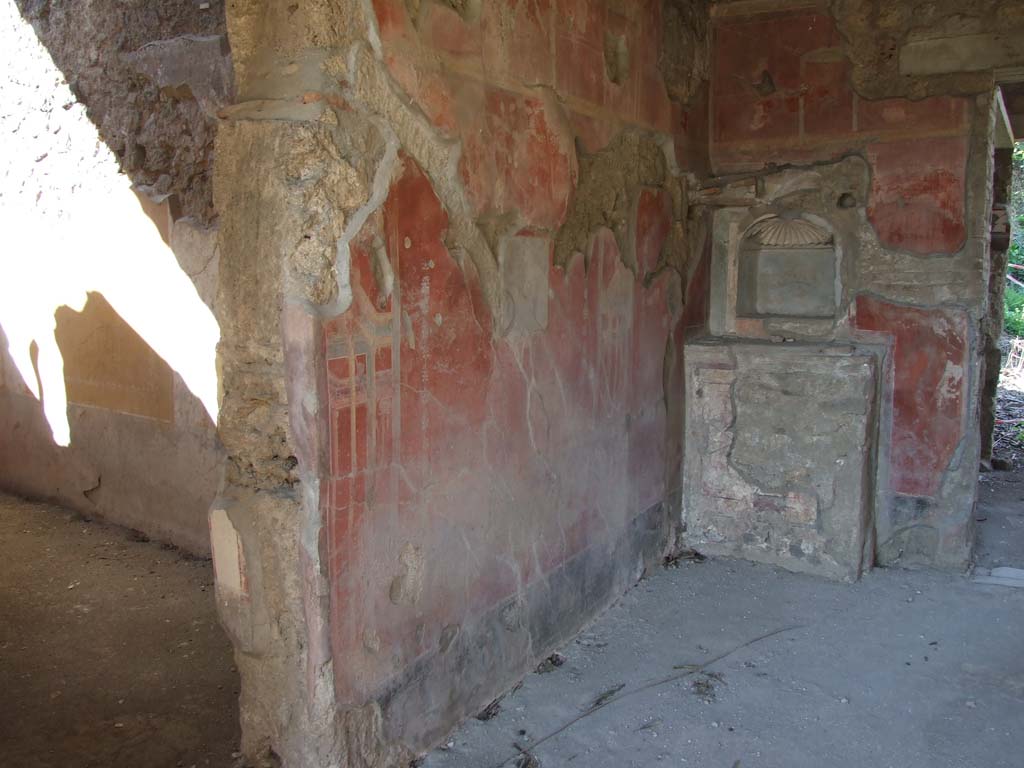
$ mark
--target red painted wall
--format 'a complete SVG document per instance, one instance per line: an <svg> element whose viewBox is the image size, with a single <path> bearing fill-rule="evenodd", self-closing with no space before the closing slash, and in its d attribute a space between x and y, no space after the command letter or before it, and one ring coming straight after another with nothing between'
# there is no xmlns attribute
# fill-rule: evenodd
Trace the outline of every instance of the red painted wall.
<svg viewBox="0 0 1024 768"><path fill-rule="evenodd" d="M968 318L964 311L943 309L925 310L902 306L861 295L856 302L856 324L859 329L881 332L890 336L893 356L893 421L891 439L891 489L898 493L929 497L937 495L944 474L961 437L967 389Z"/></svg>
<svg viewBox="0 0 1024 768"><path fill-rule="evenodd" d="M672 275L663 275L646 288L623 264L614 238L608 229L595 234L586 257L578 255L564 272L550 267L547 328L536 334L496 338L472 270L463 271L443 245L447 219L427 177L406 157L404 174L393 185L382 217L387 253L396 274L394 294L384 298L375 280L367 250L356 251L352 266L354 305L326 326L332 459L327 539L331 577L332 637L339 696L358 698L378 690L394 670L436 650L447 627L455 627L546 576L588 546L619 533L636 514L660 502L666 494L666 414L662 381L666 344L675 322L666 301ZM668 231L670 208L653 190L640 198L640 257L646 265L656 258ZM414 595L401 595L403 577Z"/></svg>
<svg viewBox="0 0 1024 768"><path fill-rule="evenodd" d="M938 97L915 101L896 99L869 101L858 97L850 86L850 63L844 56L834 22L828 15L809 11L720 20L715 27L711 119L711 158L716 173L761 169L767 166L827 161L856 151L865 154L873 173L868 215L883 246L923 254L956 252L963 244L969 100L957 97Z"/></svg>
<svg viewBox="0 0 1024 768"><path fill-rule="evenodd" d="M661 1L635 0L613 11L601 0L498 0L480 3L479 19L467 20L442 3L423 3L415 25L403 0L373 0L379 21L386 62L397 83L439 128L468 142L467 155L476 155L473 145L487 157L496 149L488 139L493 131L499 144L534 119L549 122L538 102L544 88L555 88L564 104L571 130L590 151L598 150L626 124L672 133L673 109L657 65L661 47ZM631 65L618 84L607 78L604 52L606 36L621 37ZM501 161L498 168L481 169L470 159L469 177L483 185L491 173L504 173L516 166ZM513 176L523 184L528 175L520 169Z"/></svg>
<svg viewBox="0 0 1024 768"><path fill-rule="evenodd" d="M577 172L576 141L595 151L628 126L671 132L672 110L658 69L660 2L631 3L618 15L597 0L531 0L482 3L480 18L468 22L440 3L425 3L414 25L402 0L375 0L386 63L397 84L443 135L463 144L458 174L477 217L512 216L521 228L512 245L541 250L541 266L529 265L538 320L525 331L495 326L470 259L459 261L444 247L448 218L428 176L406 155L380 216L371 220L352 255L352 307L325 325L330 418L331 462L325 542L331 587L331 636L338 698L351 704L394 693L413 669L446 652L460 632L465 633L515 596L525 597L589 551L609 548L643 513L661 505L678 477L678 454L669 455L664 375L673 362L680 307L670 308L669 293L679 294L679 275L667 269L648 283L642 278L657 265L673 220L672 200L662 189L642 189L631 206L637 274L627 268L612 231L600 228L564 271L551 265L552 240L571 203ZM468 693L431 688L416 701L422 723L443 722L466 703L453 698L494 695L504 670ZM605 76L605 35L622 35L630 52L630 68L619 85ZM597 610L594 585L581 582L570 589L574 602L564 613L567 631ZM394 273L394 290L387 295L374 277L372 245L376 236ZM496 660L510 669L546 649L537 646L517 658ZM606 563L603 570L636 569L637 563ZM524 253L510 246L507 259Z"/></svg>

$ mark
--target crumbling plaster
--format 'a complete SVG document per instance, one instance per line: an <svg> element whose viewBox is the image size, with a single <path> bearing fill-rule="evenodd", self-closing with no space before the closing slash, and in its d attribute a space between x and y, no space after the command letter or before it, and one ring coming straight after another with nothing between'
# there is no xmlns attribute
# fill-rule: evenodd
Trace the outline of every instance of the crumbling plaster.
<svg viewBox="0 0 1024 768"><path fill-rule="evenodd" d="M881 0L830 0L829 9L842 37L844 53L852 62L852 85L859 94L868 99L901 97L915 99L938 95L983 93L992 90L994 69L1019 67L1024 54L1018 42L1024 29L1024 13L1019 4L988 0L975 0L967 4L956 0L916 0L912 2L888 3ZM935 43L944 43L953 45L944 49ZM935 63L925 67L928 59Z"/></svg>
<svg viewBox="0 0 1024 768"><path fill-rule="evenodd" d="M398 48L395 34L428 37L446 10L439 4L362 3L297 5L227 4L238 95L217 136L216 203L221 216L218 313L221 319L221 431L230 460L221 502L239 535L247 573L260 573L243 596L222 592L227 620L237 638L251 638L240 650L247 755L276 753L287 765L338 760L346 764L396 764L375 723L395 742L421 748L512 681L537 656L637 578L636 559L656 558L665 545L668 522L666 478L679 478L656 444L673 440L666 421L664 384L680 348L671 327L682 306L682 281L693 268L686 182L679 177L666 118L675 109L657 76L651 94L662 93L657 127L636 123L632 81L611 95L632 127L618 138L590 139L590 154L574 146L580 111L599 126L594 108L575 101L570 115L557 82L519 81L511 69L541 62L484 56L482 71L436 44ZM621 523L607 519L592 534L586 526L571 534L595 551L536 584L527 576L513 595L465 596L485 610L440 644L460 649L457 656L419 659L420 672L388 682L375 672L358 685L358 659L338 656L339 635L362 614L355 600L377 601L353 582L348 610L324 618L326 603L337 604L338 585L359 574L343 558L368 558L369 574L389 567L335 532L347 508L334 506L343 476L324 486L340 459L334 424L337 395L325 390L322 329L326 321L328 368L332 370L336 321L362 323L392 306L402 308L392 327L399 340L388 365L447 365L475 377L450 347L436 345L463 310L486 358L511 354L509 371L490 374L493 387L507 387L522 375L537 393L527 397L528 450L543 450L536 417L555 418L546 389L570 385L542 371L530 338L574 317L623 324L611 337L621 348L602 365L610 387L625 386L630 356L642 355L643 389L636 388L637 437L652 449L641 498L609 496L615 520L645 512L645 522L615 545ZM482 108L504 110L508 120L526 119L524 139L509 135L511 157L494 155L482 135L458 131L419 87L428 71L450 72L456 100L486 93ZM442 552L419 554L441 523L437 519L416 548L395 553L399 575L383 579L381 595L393 605L429 618L418 602L435 599L440 582L421 583L419 573L440 573ZM431 237L440 237L430 269L454 257L445 310L423 314L408 294L411 270L423 270ZM478 668L443 670L476 643L537 621L533 640ZM475 24L507 43L516 40L526 23L553 24L555 15L523 20L512 3L502 20L486 8L460 8L443 22ZM396 217L423 204L422 188L429 190L445 219L441 229L395 238ZM516 527L537 545L544 505L560 517L564 498L542 494L503 513L526 516ZM562 320L530 296L537 278L565 281L566 299L583 303ZM611 4L629 35L654 29L635 7ZM657 62L630 36L631 54L643 62L627 71L630 78L657 73ZM536 163L543 187L523 187L508 162ZM342 744L345 716L365 725L363 745ZM567 615L549 614L550 602L572 602L581 588L586 605ZM358 546L388 545L399 529L384 528ZM613 169L605 184L578 180L595 167ZM604 10L603 4L578 2L568 20L579 25L578 14ZM494 140L506 141L500 122L480 126ZM398 655L389 666L391 676L417 659ZM451 702L440 708L427 704L452 686ZM472 418L463 403L450 402L454 419ZM319 736L299 740L297 716ZM476 557L488 558L496 542L489 533ZM359 654L383 641L363 632ZM282 571L297 561L305 564L301 580ZM637 151L651 158L651 173L636 167ZM449 305L465 289L466 311ZM335 701L352 712L335 720ZM574 418L559 427L571 441ZM513 467L505 482L522 483ZM274 716L268 702L285 701Z"/></svg>

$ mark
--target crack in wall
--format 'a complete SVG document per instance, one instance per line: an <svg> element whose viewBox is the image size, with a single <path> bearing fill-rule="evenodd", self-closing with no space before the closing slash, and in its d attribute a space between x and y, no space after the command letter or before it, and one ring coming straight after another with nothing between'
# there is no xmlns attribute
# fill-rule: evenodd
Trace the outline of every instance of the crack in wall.
<svg viewBox="0 0 1024 768"><path fill-rule="evenodd" d="M459 177L458 167L462 149L460 142L441 137L422 112L401 95L381 59L362 42L356 42L350 49L344 62L337 58L327 61L327 69L345 85L343 92L352 105L386 123L405 151L409 153L430 179L434 190L449 216L448 249L460 264L467 254L477 271L484 300L496 320L502 316L503 295L496 256L475 219L470 203Z"/></svg>

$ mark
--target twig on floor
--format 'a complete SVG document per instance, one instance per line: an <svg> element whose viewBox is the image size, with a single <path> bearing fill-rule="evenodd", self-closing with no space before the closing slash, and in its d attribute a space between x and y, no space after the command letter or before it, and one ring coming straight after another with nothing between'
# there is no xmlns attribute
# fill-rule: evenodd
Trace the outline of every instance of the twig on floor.
<svg viewBox="0 0 1024 768"><path fill-rule="evenodd" d="M807 625L793 625L777 629L761 635L716 656L698 665L682 665L684 671L644 684L637 688L607 697L602 695L594 705L555 730L531 743L531 751L535 752L539 746L564 732L577 723L608 706L621 700L663 685L688 677L748 647L783 633L803 628ZM517 753L496 764L492 768L503 768L522 755L523 749L516 744Z"/></svg>
<svg viewBox="0 0 1024 768"><path fill-rule="evenodd" d="M616 695L626 687L624 683L613 687L600 695L596 698L590 709L592 710L600 708L615 698Z"/></svg>

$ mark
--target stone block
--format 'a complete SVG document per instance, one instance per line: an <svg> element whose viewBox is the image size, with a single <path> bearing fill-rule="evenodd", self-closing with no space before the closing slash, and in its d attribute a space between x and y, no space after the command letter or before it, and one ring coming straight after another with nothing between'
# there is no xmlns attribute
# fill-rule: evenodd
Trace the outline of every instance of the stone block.
<svg viewBox="0 0 1024 768"><path fill-rule="evenodd" d="M704 552L741 557L835 578L854 580L872 563L865 549L872 518L873 438L876 431L875 395L877 371L875 356L848 348L806 344L778 345L704 339L687 345L684 354L686 374L686 413L684 507L686 544Z"/></svg>
<svg viewBox="0 0 1024 768"><path fill-rule="evenodd" d="M939 37L929 36L910 40L899 49L899 70L901 75L922 76L989 70L1004 67L1019 67L1024 60L1024 42L1019 33L1008 32L1004 33L992 32Z"/></svg>

